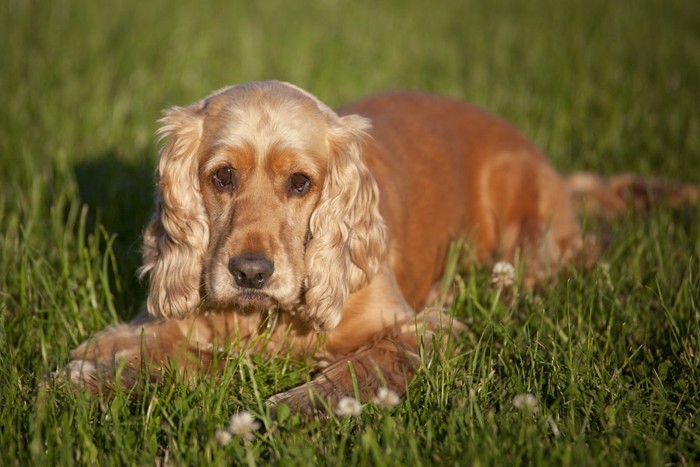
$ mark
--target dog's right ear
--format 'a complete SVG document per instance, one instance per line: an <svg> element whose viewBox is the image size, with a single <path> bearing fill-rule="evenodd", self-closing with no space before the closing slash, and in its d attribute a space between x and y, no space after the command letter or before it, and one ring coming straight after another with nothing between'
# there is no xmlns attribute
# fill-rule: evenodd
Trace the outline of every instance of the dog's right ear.
<svg viewBox="0 0 700 467"><path fill-rule="evenodd" d="M173 107L165 111L158 134L165 143L160 153L156 174L157 182L154 214L144 234L143 255L143 265L139 271L140 277L149 275L149 293L147 303L148 311L151 315L164 318L172 317L181 318L192 314L201 303L200 288L203 258L208 246L209 228L199 184L197 155L203 130L203 101L188 107Z"/></svg>
<svg viewBox="0 0 700 467"><path fill-rule="evenodd" d="M339 325L347 298L350 294L369 284L385 260L387 240L387 229L379 208L379 188L364 160L362 147L372 123L367 119L358 115L349 115L340 118L336 116L329 134L329 169L318 205L309 222L309 228L311 235L306 252L307 287L305 309L299 314L311 322L316 330L327 332Z"/></svg>

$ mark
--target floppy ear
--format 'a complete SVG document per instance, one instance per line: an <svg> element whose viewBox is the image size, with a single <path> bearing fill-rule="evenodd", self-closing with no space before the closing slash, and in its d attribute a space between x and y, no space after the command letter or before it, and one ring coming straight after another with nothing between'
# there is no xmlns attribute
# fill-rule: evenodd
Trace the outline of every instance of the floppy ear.
<svg viewBox="0 0 700 467"><path fill-rule="evenodd" d="M305 262L307 274L306 308L302 312L303 317L310 319L316 330L327 331L334 329L341 320L343 308L349 294L367 285L378 270L386 255L386 227L379 210L379 191L375 180L365 164L361 153L362 141L370 127L370 121L355 114L336 119L330 135L330 154L329 167L319 203L310 220L311 239L308 243Z"/></svg>
<svg viewBox="0 0 700 467"><path fill-rule="evenodd" d="M174 107L166 111L158 133L166 142L160 154L156 175L158 180L155 211L144 235L143 257L144 263L139 272L140 276L150 275L147 305L150 314L162 318L173 317L182 318L196 310L200 303L200 284L203 258L209 243L209 229L199 185L197 153L203 125L203 118L198 112L203 105L199 103L189 107Z"/></svg>

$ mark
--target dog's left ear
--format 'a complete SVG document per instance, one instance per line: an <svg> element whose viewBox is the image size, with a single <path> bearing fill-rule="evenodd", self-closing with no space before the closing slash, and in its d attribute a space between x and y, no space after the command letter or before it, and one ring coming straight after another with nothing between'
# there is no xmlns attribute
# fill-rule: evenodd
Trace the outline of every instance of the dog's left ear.
<svg viewBox="0 0 700 467"><path fill-rule="evenodd" d="M200 102L188 107L174 107L166 110L159 133L166 143L161 151L156 173L158 180L155 211L144 235L143 256L144 262L139 271L141 277L149 275L148 311L151 315L163 318L181 318L193 314L200 305L200 280L203 258L209 242L209 228L199 187L197 153L203 125L202 109L204 104Z"/></svg>
<svg viewBox="0 0 700 467"><path fill-rule="evenodd" d="M349 294L369 284L385 259L387 237L385 223L379 211L379 192L377 183L363 160L362 150L363 142L371 125L369 120L356 114L334 119L330 132L330 157L328 171L319 203L310 220L311 239L307 247L306 258L307 283L306 304L303 314L319 331L329 331L335 328L342 318L342 311Z"/></svg>

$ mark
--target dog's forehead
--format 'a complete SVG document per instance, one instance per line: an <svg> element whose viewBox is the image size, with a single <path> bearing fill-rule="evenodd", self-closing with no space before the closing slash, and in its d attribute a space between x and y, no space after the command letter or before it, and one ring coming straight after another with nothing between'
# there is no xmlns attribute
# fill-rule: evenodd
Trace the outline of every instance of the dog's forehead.
<svg viewBox="0 0 700 467"><path fill-rule="evenodd" d="M280 147L307 152L318 152L327 150L327 132L331 117L312 96L299 92L296 88L279 85L270 87L235 87L212 97L210 105L218 109L209 116L205 125L215 131L213 137L215 143L233 147L252 147L261 155L267 153L273 147Z"/></svg>

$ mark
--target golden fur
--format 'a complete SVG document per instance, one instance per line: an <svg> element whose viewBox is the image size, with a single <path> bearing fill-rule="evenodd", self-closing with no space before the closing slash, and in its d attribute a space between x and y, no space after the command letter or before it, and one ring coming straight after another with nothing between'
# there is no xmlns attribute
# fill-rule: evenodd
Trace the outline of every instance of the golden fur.
<svg viewBox="0 0 700 467"><path fill-rule="evenodd" d="M155 380L165 367L191 378L211 369L216 353L233 346L233 352L312 354L321 371L308 384L272 397L271 404L286 402L304 413L314 409L314 396L334 404L343 396L354 396L352 366L362 401L369 400L381 385L403 393L417 365L420 335L429 336L446 327L461 329L436 310L418 314L443 270L450 241L466 237L480 261L525 259L525 280L532 284L587 253L570 194L600 206L626 206L624 188L636 184L631 178L618 190L602 178L581 174L565 180L557 174L540 151L508 123L466 103L444 97L414 92L388 93L362 100L336 113L310 94L284 82L256 82L223 89L188 107L167 110L159 133L165 141L157 169L158 185L155 214L145 232L142 275L149 278L148 313L129 324L110 327L72 352L70 375L75 383L99 392L114 382L115 368L125 362L117 382L128 387L136 383L144 361ZM697 189L685 186L683 199L697 197Z"/></svg>

